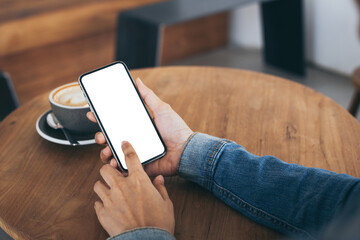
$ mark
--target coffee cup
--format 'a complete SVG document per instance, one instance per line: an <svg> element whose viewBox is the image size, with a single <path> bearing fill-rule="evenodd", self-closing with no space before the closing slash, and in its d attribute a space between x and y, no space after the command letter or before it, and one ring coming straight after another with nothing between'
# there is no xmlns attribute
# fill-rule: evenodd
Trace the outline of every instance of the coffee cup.
<svg viewBox="0 0 360 240"><path fill-rule="evenodd" d="M49 95L49 99L52 110L54 114L64 128L76 133L88 133L95 132L100 130L97 124L92 122L86 118L86 114L90 109L78 83L76 82L63 85L53 90Z"/></svg>

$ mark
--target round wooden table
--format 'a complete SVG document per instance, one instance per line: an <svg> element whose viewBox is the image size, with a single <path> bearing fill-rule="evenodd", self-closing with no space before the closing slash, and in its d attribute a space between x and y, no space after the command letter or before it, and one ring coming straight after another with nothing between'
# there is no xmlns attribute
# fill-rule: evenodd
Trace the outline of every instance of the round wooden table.
<svg viewBox="0 0 360 240"><path fill-rule="evenodd" d="M319 167L360 177L360 124L343 108L328 98L302 85L276 77L258 73L233 69L206 67L163 67L131 71L134 78L138 76L178 113L189 125L193 130L233 140L242 145L256 155L274 155L287 162L300 164L310 167ZM93 191L93 184L100 178L99 171L102 164L99 158L100 146L94 145L75 147L58 145L42 139L35 130L35 122L40 115L50 108L47 93L23 105L0 123L0 227L15 239L105 239L107 235L98 222L94 211L93 204L97 197ZM166 178L166 185L175 208L176 224L176 239L277 239L278 234L249 220L227 206L199 186L178 177Z"/></svg>

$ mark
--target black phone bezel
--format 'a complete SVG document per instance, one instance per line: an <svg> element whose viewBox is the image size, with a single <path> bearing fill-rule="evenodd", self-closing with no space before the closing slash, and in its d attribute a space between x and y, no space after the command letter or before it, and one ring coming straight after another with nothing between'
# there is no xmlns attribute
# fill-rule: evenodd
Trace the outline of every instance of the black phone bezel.
<svg viewBox="0 0 360 240"><path fill-rule="evenodd" d="M117 64L122 64L126 70L127 73L130 79L137 94L140 99L147 114L164 148L164 152L154 157L143 162L142 161L142 165L144 165L151 162L163 157L167 152L167 148L150 114L147 109L143 99L142 98L130 73L125 63L121 61L116 61L114 62L96 69L85 73L79 76L78 82L88 102L92 112L93 112L98 123L104 135L117 163L118 163L119 167L127 173L128 169L124 168L121 163L115 150L104 128L99 116L98 115L95 108L92 103L90 98L82 82L82 78L85 76L101 70Z"/></svg>

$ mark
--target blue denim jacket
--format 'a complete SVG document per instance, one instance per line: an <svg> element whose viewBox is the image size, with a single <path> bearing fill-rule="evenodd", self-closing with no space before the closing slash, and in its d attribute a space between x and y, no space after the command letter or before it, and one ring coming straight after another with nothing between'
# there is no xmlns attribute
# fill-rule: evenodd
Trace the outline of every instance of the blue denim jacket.
<svg viewBox="0 0 360 240"><path fill-rule="evenodd" d="M360 194L360 179L344 174L339 174L321 169L309 168L294 164L289 164L271 156L259 157L248 152L241 146L231 141L210 136L205 134L195 133L188 140L183 149L178 167L178 174L182 177L196 183L209 190L217 197L230 206L246 216L257 222L287 235L295 235L301 238L313 238L328 225L351 198ZM175 239L168 232L154 228L142 228L123 233L110 239L112 240L131 239L145 239L142 237L147 235L147 239Z"/></svg>

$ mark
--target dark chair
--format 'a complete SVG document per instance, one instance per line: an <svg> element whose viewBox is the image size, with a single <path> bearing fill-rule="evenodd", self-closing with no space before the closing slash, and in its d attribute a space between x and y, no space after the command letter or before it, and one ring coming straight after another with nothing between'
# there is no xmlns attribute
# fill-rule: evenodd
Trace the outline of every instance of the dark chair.
<svg viewBox="0 0 360 240"><path fill-rule="evenodd" d="M261 2L264 39L264 59L266 63L293 73L300 75L305 75L305 59L304 42L303 19L303 0L279 0L275 1L263 0L175 0L171 1L165 1L136 8L121 12L118 18L116 52L116 60L124 61L130 69L157 66L161 61L161 53L162 39L165 27L172 26L208 16L231 10L239 6L243 6L250 3ZM184 42L180 40L174 46L183 44Z"/></svg>
<svg viewBox="0 0 360 240"><path fill-rule="evenodd" d="M2 121L8 114L19 106L18 98L17 97L13 87L10 79L8 75L0 71L0 121ZM5 240L13 240L4 230L0 228L0 239Z"/></svg>
<svg viewBox="0 0 360 240"><path fill-rule="evenodd" d="M352 84L354 85L355 89L349 108L349 111L355 118L359 109L360 103L360 67L359 67L353 72L352 77Z"/></svg>
<svg viewBox="0 0 360 240"><path fill-rule="evenodd" d="M0 72L0 121L2 121L8 114L14 110L19 106L19 102L13 86L10 78L9 75L1 71Z"/></svg>

